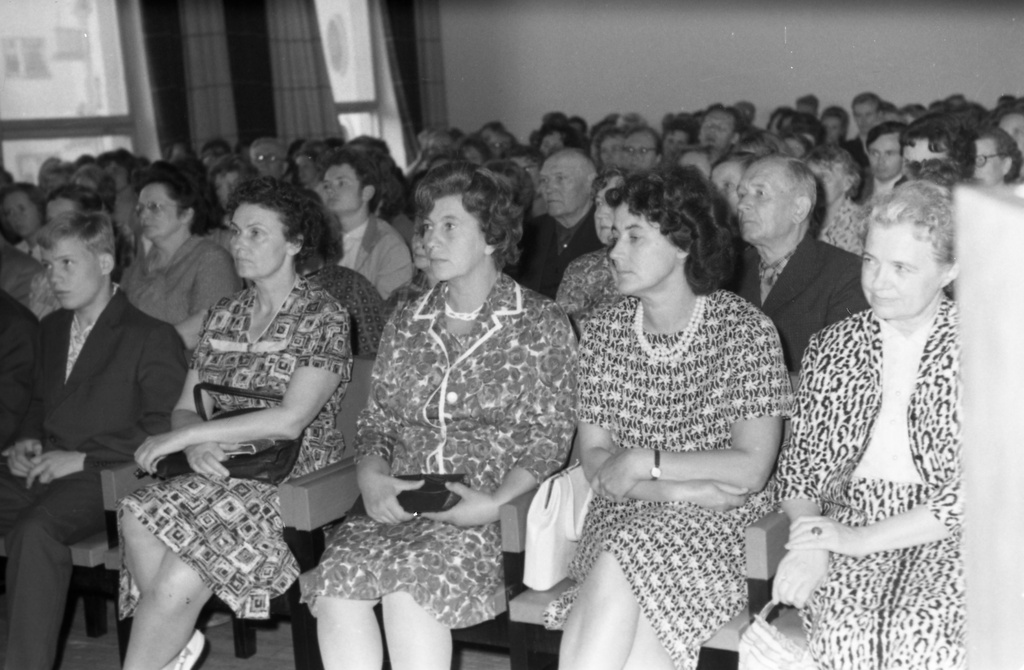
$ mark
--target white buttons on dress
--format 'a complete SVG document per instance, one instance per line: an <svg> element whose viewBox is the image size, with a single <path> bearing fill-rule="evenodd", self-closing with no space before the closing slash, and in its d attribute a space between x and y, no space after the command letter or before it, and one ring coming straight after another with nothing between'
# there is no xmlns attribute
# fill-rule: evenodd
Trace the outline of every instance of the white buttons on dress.
<svg viewBox="0 0 1024 670"><path fill-rule="evenodd" d="M459 397L457 393L453 391L447 393L446 398L446 403L452 404L458 401Z"/></svg>

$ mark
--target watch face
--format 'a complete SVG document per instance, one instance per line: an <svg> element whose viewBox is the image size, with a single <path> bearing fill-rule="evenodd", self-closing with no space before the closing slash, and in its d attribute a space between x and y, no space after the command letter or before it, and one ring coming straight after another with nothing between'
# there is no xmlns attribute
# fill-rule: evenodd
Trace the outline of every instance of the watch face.
<svg viewBox="0 0 1024 670"><path fill-rule="evenodd" d="M661 474L661 468L656 466L651 469L651 478L656 480L656 479L660 478Z"/></svg>

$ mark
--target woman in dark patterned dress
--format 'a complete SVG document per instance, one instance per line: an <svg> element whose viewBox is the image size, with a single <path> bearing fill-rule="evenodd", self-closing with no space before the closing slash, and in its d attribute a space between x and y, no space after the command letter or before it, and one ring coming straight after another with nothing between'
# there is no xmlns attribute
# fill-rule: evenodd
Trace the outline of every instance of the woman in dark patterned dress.
<svg viewBox="0 0 1024 670"><path fill-rule="evenodd" d="M302 576L303 597L318 618L320 649L326 668L381 668L383 648L373 606L381 602L391 664L396 669L449 670L452 659L450 629L470 626L494 617L504 598L498 513L500 505L527 491L565 462L574 423L576 344L568 320L558 305L514 283L500 269L514 258L520 234L519 207L507 182L488 170L461 161L433 169L418 186L416 196L426 250L439 283L420 298L401 307L387 325L375 367L368 407L360 417L357 434L358 480L368 516L350 517L333 532L319 568ZM423 473L465 473L468 485L448 484L463 499L447 512L411 515L398 503L397 494L421 484L393 476Z"/></svg>
<svg viewBox="0 0 1024 670"><path fill-rule="evenodd" d="M214 594L245 618L267 618L270 598L285 591L298 575L298 566L283 540L277 487L252 480L230 478L222 463L236 443L262 438L277 439L294 438L305 430L299 458L290 476L302 476L339 460L345 447L333 426L350 373L351 359L347 312L325 291L311 286L295 270L296 257L311 252L326 228L322 210L291 186L265 177L239 185L231 204L232 254L240 275L254 286L216 304L209 312L182 394L172 416L173 431L144 441L135 457L141 468L151 472L161 457L184 450L195 473L150 486L123 499L119 505L119 522L122 535L121 616L135 616L125 669L162 668L177 657L177 668L191 668L205 644L202 634L192 630L202 605ZM284 395L281 405L231 396L204 396L207 409L266 408L237 417L202 423L194 409L192 390L199 381Z"/></svg>
<svg viewBox="0 0 1024 670"><path fill-rule="evenodd" d="M869 217L862 275L863 289L871 308L817 334L805 352L791 440L780 458L779 475L782 506L791 519L790 542L775 581L775 597L803 608L812 655L820 668L961 668L965 666L965 596L963 583L960 402L958 308L942 291L956 276L951 205L946 189L923 182L910 182L875 204Z"/></svg>
<svg viewBox="0 0 1024 670"><path fill-rule="evenodd" d="M595 494L569 575L577 583L547 609L546 626L564 629L560 668L695 668L700 645L746 605L743 544L744 528L769 510L769 496L762 491L773 466L791 393L778 336L769 318L734 294L717 289L732 269L732 240L725 224L725 207L710 182L692 167L629 175L622 186L608 194L615 210L610 256L618 290L630 297L587 321L581 343L577 447Z"/></svg>
<svg viewBox="0 0 1024 670"><path fill-rule="evenodd" d="M556 302L564 308L579 333L584 320L621 300L623 296L616 290L607 248L603 248L575 258L567 267L557 291ZM624 172L618 168L611 167L602 171L594 181L593 185L595 213L594 218L598 239L607 247L612 229L612 210L606 200L607 192L621 184Z"/></svg>

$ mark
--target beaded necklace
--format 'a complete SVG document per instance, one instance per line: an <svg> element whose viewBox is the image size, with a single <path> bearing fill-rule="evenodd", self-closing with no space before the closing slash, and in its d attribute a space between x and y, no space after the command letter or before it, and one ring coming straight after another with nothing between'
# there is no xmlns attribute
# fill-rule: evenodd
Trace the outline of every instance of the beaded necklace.
<svg viewBox="0 0 1024 670"><path fill-rule="evenodd" d="M448 317L465 321L470 321L475 320L478 315L482 312L483 304L471 312L459 312L450 307L446 300L445 305L445 315Z"/></svg>
<svg viewBox="0 0 1024 670"><path fill-rule="evenodd" d="M706 296L698 296L688 323L680 336L672 346L652 345L645 335L643 328L644 311L642 302L638 302L633 324L633 330L636 335L641 348L652 362L665 364L676 365L680 362L694 335L702 319L706 301Z"/></svg>

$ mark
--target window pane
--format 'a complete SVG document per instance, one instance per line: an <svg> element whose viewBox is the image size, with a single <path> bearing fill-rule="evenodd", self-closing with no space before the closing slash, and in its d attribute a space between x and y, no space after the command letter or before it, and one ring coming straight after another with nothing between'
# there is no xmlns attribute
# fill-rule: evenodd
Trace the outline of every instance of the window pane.
<svg viewBox="0 0 1024 670"><path fill-rule="evenodd" d="M371 39L370 16L367 0L316 0L315 5L327 70L331 83L333 98L336 103L371 102L375 100L374 65Z"/></svg>
<svg viewBox="0 0 1024 670"><path fill-rule="evenodd" d="M84 154L98 155L103 152L119 148L132 149L131 139L127 136L98 136L96 137L85 137L7 141L3 142L3 162L5 169L11 172L16 181L36 183L39 168L46 159L55 156L67 161L72 161Z"/></svg>
<svg viewBox="0 0 1024 670"><path fill-rule="evenodd" d="M373 137L380 137L380 124L378 114L373 112L364 112L362 113L356 113L338 114L338 120L345 132L345 141L361 135L367 135Z"/></svg>
<svg viewBox="0 0 1024 670"><path fill-rule="evenodd" d="M3 0L0 4L0 47L2 54L4 84L0 93L0 118L5 120L120 115L128 114L128 110L115 0L47 0Z"/></svg>

